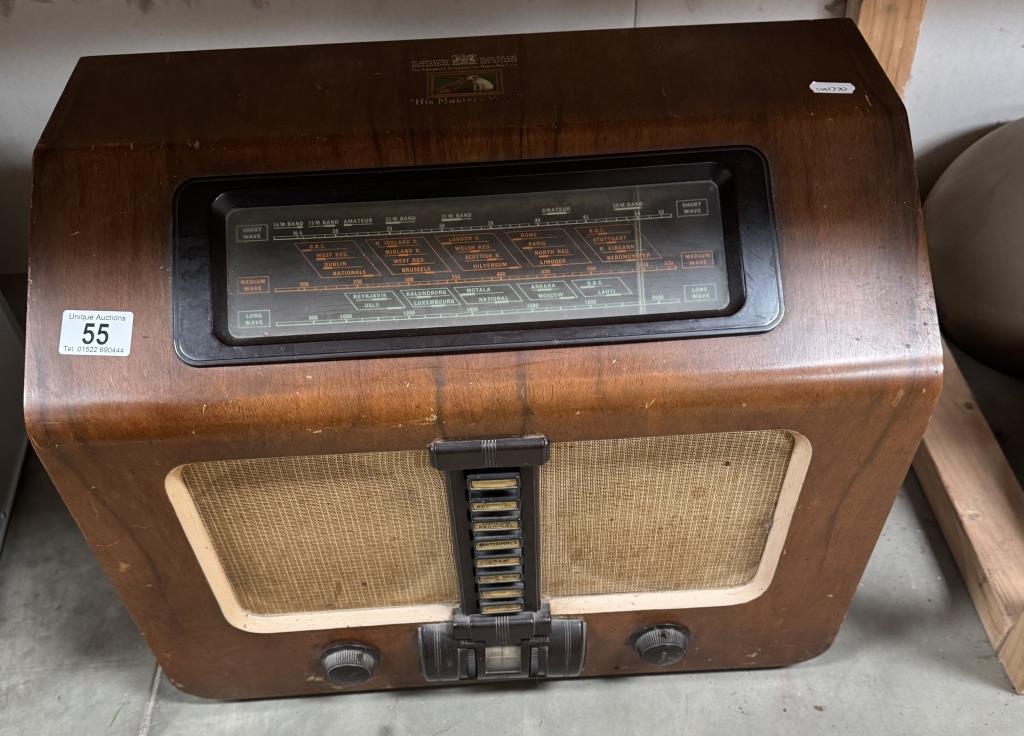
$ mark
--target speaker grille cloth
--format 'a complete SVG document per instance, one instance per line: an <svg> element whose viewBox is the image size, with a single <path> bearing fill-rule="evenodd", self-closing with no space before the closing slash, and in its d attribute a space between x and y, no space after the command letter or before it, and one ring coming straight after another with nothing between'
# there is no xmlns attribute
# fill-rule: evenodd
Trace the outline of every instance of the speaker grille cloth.
<svg viewBox="0 0 1024 736"><path fill-rule="evenodd" d="M427 452L386 452L196 463L182 467L182 476L241 606L248 611L264 614L381 607L457 601L458 591L449 529L446 491L438 472L429 464Z"/></svg>
<svg viewBox="0 0 1024 736"><path fill-rule="evenodd" d="M542 580L545 595L556 596L630 592L725 588L744 584L753 577L760 562L793 447L793 436L780 430L560 443L552 445L551 460L541 468Z"/></svg>
<svg viewBox="0 0 1024 736"><path fill-rule="evenodd" d="M452 556L446 495L441 475L431 467L425 451L411 451L209 462L183 466L182 478L241 606L252 613L271 614L457 602L458 591ZM793 436L780 430L554 443L550 462L541 469L542 594L556 596L733 587L750 581L758 568L793 447Z"/></svg>

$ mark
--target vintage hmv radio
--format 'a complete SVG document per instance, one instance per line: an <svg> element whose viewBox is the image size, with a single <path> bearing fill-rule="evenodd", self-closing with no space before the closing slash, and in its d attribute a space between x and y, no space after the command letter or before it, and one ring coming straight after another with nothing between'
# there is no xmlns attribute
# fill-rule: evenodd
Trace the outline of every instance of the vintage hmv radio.
<svg viewBox="0 0 1024 736"><path fill-rule="evenodd" d="M852 23L831 21L568 33L91 58L80 61L36 149L25 415L35 449L171 682L193 693L234 698L494 681L779 666L814 657L834 638L939 391L941 360L907 124L900 101Z"/></svg>

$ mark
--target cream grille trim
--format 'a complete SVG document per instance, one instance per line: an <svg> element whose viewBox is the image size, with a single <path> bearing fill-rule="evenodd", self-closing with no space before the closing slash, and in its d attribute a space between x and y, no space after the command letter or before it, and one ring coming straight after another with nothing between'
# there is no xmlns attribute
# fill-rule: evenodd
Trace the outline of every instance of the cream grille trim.
<svg viewBox="0 0 1024 736"><path fill-rule="evenodd" d="M429 466L426 452L412 451L223 461L182 465L167 474L167 494L225 618L239 629L262 633L439 621L449 618L458 598L442 476ZM810 442L794 431L760 431L554 443L551 461L542 468L542 591L554 614L569 615L630 610L661 610L740 604L763 594L774 576L811 456ZM398 545L385 548L378 542L389 539Z"/></svg>

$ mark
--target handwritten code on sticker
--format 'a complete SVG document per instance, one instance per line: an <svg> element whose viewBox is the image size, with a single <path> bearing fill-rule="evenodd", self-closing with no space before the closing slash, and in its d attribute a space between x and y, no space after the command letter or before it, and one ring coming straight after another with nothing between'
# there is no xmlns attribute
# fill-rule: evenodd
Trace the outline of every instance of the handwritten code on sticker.
<svg viewBox="0 0 1024 736"><path fill-rule="evenodd" d="M62 355L77 355L103 357L126 357L130 354L133 323L133 312L90 310L64 310L62 320L58 351Z"/></svg>
<svg viewBox="0 0 1024 736"><path fill-rule="evenodd" d="M812 81L809 86L810 90L816 94L852 94L856 88L854 84L847 82L826 82Z"/></svg>

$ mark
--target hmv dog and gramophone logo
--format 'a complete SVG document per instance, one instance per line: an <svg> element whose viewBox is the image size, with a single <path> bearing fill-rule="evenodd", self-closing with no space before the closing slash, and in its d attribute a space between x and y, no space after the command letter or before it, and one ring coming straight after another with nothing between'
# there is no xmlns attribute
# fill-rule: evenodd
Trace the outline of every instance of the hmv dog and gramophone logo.
<svg viewBox="0 0 1024 736"><path fill-rule="evenodd" d="M442 105L497 101L504 92L504 71L517 65L518 61L516 54L486 56L473 53L457 53L443 58L412 60L410 71L417 75L423 75L426 96L413 98L411 102L416 105Z"/></svg>

